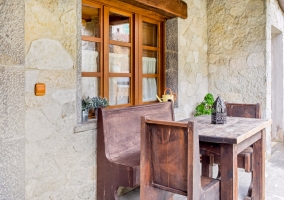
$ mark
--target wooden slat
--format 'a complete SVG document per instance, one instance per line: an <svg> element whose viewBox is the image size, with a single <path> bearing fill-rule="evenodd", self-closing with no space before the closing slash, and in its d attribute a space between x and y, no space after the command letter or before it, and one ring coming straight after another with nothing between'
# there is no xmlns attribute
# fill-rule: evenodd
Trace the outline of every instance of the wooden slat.
<svg viewBox="0 0 284 200"><path fill-rule="evenodd" d="M101 73L99 72L82 72L82 77L100 77L101 75Z"/></svg>
<svg viewBox="0 0 284 200"><path fill-rule="evenodd" d="M131 77L131 74L129 73L109 73L109 77Z"/></svg>
<svg viewBox="0 0 284 200"><path fill-rule="evenodd" d="M131 43L124 42L112 40L111 41L110 39L109 44L121 46L126 47L131 47Z"/></svg>
<svg viewBox="0 0 284 200"><path fill-rule="evenodd" d="M144 74L143 73L142 78L157 78L160 76L157 74Z"/></svg>
<svg viewBox="0 0 284 200"><path fill-rule="evenodd" d="M157 47L147 46L143 45L143 50L157 51L159 51L159 48Z"/></svg>
<svg viewBox="0 0 284 200"><path fill-rule="evenodd" d="M136 13L151 17L152 18L160 20L166 18L166 19L176 17L180 17L184 19L187 18L187 5L185 2L178 0L173 0L169 1L165 0L107 0L109 1L103 0L83 0L83 2L96 2L105 4L121 9L127 10L131 9L132 10Z"/></svg>
<svg viewBox="0 0 284 200"><path fill-rule="evenodd" d="M180 0L118 0L120 1L128 3L133 5L139 7L149 10L153 11L162 15L168 18L179 17L185 19L187 18L187 4L184 2Z"/></svg>
<svg viewBox="0 0 284 200"><path fill-rule="evenodd" d="M219 143L237 144L240 143L273 123L271 119L259 119L249 118L231 117L227 117L227 123L218 125L214 124L211 124L211 116L207 116L203 116L195 117L187 119L180 121L186 122L189 120L197 121L199 125L199 133L200 137L199 138L201 141Z"/></svg>
<svg viewBox="0 0 284 200"><path fill-rule="evenodd" d="M84 36L83 34L82 39L82 40L86 41L97 42L101 42L101 38L97 38L89 36Z"/></svg>

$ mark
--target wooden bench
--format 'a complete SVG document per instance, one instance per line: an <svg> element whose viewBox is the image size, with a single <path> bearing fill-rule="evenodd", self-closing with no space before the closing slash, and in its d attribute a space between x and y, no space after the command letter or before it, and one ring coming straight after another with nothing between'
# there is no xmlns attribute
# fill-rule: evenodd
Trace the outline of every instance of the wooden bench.
<svg viewBox="0 0 284 200"><path fill-rule="evenodd" d="M121 108L109 109L99 109L98 112L97 139L97 200L111 200L117 198L117 190L120 186L127 187L134 187L140 185L140 145L141 123L141 116L147 116L153 119L159 119L163 120L174 121L173 103L169 102L159 103Z"/></svg>
<svg viewBox="0 0 284 200"><path fill-rule="evenodd" d="M173 193L175 193L186 196L188 200L220 200L220 183L218 180L207 177L200 176L199 143L198 131L194 121L189 121L186 123L149 119L146 117L142 117L141 124L142 129L141 134L141 177L140 200L166 200L171 199Z"/></svg>

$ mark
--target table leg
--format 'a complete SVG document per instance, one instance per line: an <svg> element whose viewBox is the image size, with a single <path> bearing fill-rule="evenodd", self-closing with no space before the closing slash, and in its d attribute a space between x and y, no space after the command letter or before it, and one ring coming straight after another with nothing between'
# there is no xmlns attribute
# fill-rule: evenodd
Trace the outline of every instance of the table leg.
<svg viewBox="0 0 284 200"><path fill-rule="evenodd" d="M237 146L233 144L222 144L221 147L220 169L221 177L221 200L237 200L238 198L238 179L237 158Z"/></svg>
<svg viewBox="0 0 284 200"><path fill-rule="evenodd" d="M253 186L252 191L252 199L256 199L263 200L265 199L265 130L262 130L262 135L261 139L254 143L253 148L253 156L252 160L253 164L252 185Z"/></svg>

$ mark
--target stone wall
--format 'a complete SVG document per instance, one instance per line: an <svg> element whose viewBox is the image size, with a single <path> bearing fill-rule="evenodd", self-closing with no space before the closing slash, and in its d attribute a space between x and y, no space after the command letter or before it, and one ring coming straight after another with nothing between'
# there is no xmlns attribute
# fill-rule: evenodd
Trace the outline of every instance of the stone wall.
<svg viewBox="0 0 284 200"><path fill-rule="evenodd" d="M179 18L178 21L178 33L179 37L178 46L178 71L179 81L178 96L179 108L175 110L176 116L176 120L187 118L191 116L195 113L195 108L197 104L201 102L208 91L208 73L207 50L207 17L206 8L207 0L186 0L188 8L188 18L183 20Z"/></svg>
<svg viewBox="0 0 284 200"><path fill-rule="evenodd" d="M228 1L223 0L208 1L207 7L208 27L208 43L209 79L209 91L215 95L220 94L223 100L231 102L256 103L259 102L262 107L262 117L267 118L267 104L270 100L267 98L270 81L267 76L266 55L266 2L262 0ZM268 154L270 154L270 130L267 129L267 134Z"/></svg>
<svg viewBox="0 0 284 200"><path fill-rule="evenodd" d="M77 13L80 8L81 0L70 0L66 1L58 0L25 0L25 35L26 69L25 73L26 81L25 89L26 115L25 127L26 131L26 153L25 157L26 161L25 170L26 174L25 195L25 199L95 199L96 179L96 133L93 128L88 131L81 130L74 132L74 128L77 124L76 100L77 90L77 56L78 18L82 19ZM34 96L34 86L38 81L46 84L46 94L43 96Z"/></svg>
<svg viewBox="0 0 284 200"><path fill-rule="evenodd" d="M253 103L260 102L263 108L265 108L266 102L266 78L265 55L265 33L266 15L265 2L261 0L231 1L220 0L208 1L207 9L208 25L208 47L209 69L210 76L209 81L209 91L215 95L220 94L225 101L236 102Z"/></svg>
<svg viewBox="0 0 284 200"><path fill-rule="evenodd" d="M24 136L25 132L24 122L25 114L24 87L25 82L24 77L24 12L24 2L20 0L6 1L1 0L0 3L0 80L0 150L0 199L23 199L24 194L25 174L24 166L25 162L24 156L25 154L25 140Z"/></svg>

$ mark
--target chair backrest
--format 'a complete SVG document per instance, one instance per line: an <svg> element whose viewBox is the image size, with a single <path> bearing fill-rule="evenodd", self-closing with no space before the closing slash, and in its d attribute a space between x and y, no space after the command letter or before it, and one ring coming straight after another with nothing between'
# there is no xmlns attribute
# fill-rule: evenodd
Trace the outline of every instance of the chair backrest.
<svg viewBox="0 0 284 200"><path fill-rule="evenodd" d="M167 102L163 103L157 103L145 105L135 106L120 108L109 109L105 108L99 109L98 128L101 132L97 134L103 134L104 138L105 150L106 157L110 160L109 161L127 165L139 165L140 159L140 145L141 121L141 116L148 116L154 119L160 119L172 121L174 120L173 106L172 102Z"/></svg>
<svg viewBox="0 0 284 200"><path fill-rule="evenodd" d="M261 118L261 110L260 105L259 103L255 104L250 104L232 103L227 103L226 101L227 115L228 116L237 117L254 118Z"/></svg>
<svg viewBox="0 0 284 200"><path fill-rule="evenodd" d="M199 199L201 186L199 152L199 140L197 130L195 123L190 121L186 125L185 123L165 121L157 120L153 120L142 117L141 124L142 122L141 139L141 163L140 167L141 173L140 181L143 192L145 195L145 186L150 185L163 190L183 195L188 196L188 199ZM143 199L150 199L148 198L142 198Z"/></svg>

